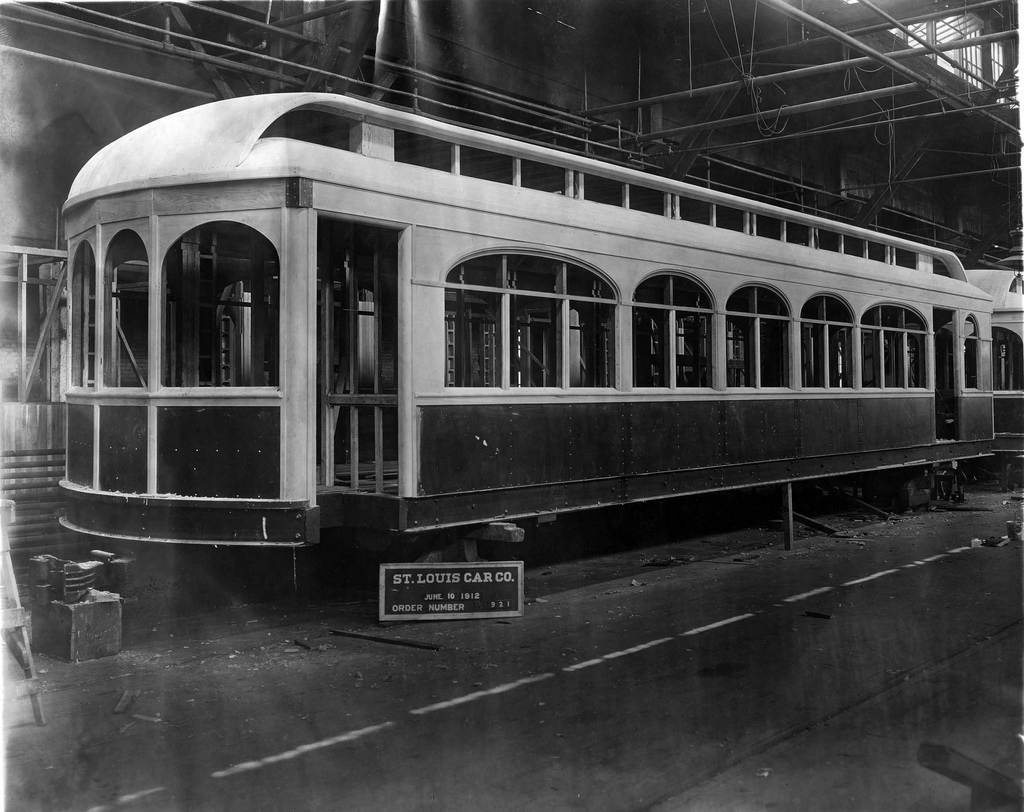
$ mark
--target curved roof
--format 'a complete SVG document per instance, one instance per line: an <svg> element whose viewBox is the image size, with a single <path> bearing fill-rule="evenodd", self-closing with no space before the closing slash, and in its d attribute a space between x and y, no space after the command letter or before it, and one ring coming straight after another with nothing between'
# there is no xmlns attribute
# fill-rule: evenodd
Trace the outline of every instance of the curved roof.
<svg viewBox="0 0 1024 812"><path fill-rule="evenodd" d="M1009 291L1015 273L1011 270L981 269L970 269L966 271L969 282L993 297L993 311L1024 311L1024 294Z"/></svg>
<svg viewBox="0 0 1024 812"><path fill-rule="evenodd" d="M380 113L381 107L347 97L324 93L290 93L247 96L204 104L161 118L129 133L103 148L82 168L72 185L69 195L69 203L115 189L159 185L159 178L184 179L232 172L244 161L259 138L273 122L291 110L305 106L358 118L370 118L372 113Z"/></svg>
<svg viewBox="0 0 1024 812"><path fill-rule="evenodd" d="M557 165L586 172L594 170L594 159L563 152L554 153L552 148L464 128L352 97L328 93L282 93L239 97L196 106L149 123L103 148L82 168L71 187L64 210L101 195L155 187L266 177L274 173L287 176L304 171L325 172L322 164L311 168L295 163L296 142L286 138L272 138L262 144L267 149L253 150L257 143L272 124L287 113L302 108L406 130L542 162L557 154ZM603 164L601 174L613 179L716 204L720 204L812 226L823 224L819 217L683 182L639 172L635 169ZM862 228L829 220L827 229L859 239L874 240L932 257L954 280L967 281L960 260L951 251L920 245L903 238L881 235Z"/></svg>

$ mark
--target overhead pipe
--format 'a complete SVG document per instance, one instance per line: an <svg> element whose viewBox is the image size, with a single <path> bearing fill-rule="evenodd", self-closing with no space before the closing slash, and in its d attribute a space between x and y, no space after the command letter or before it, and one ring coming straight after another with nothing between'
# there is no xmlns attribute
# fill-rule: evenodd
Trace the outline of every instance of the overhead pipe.
<svg viewBox="0 0 1024 812"><path fill-rule="evenodd" d="M684 134L722 128L749 123L783 114L792 115L815 111L829 107L846 105L920 90L918 85L911 83L852 94L841 97L819 100L731 118L678 127L638 136L636 141L645 142L678 136Z"/></svg>
<svg viewBox="0 0 1024 812"><path fill-rule="evenodd" d="M708 154L729 152L753 146L762 146L767 142L775 142L816 136L820 136L862 129L878 127L880 122L876 120L862 123L815 129L806 130L799 132L781 134L759 139L705 147L701 151ZM905 122L916 122L958 114L969 114L978 110L1005 107L1004 103L995 103L987 105L980 105L970 109L957 108L938 112L913 115L890 119L883 123L895 125Z"/></svg>
<svg viewBox="0 0 1024 812"><path fill-rule="evenodd" d="M295 85L302 85L301 81L294 80L279 73L217 57L208 54L202 55L190 49L158 41L151 40L141 36L122 32L96 24L78 20L28 5L23 4L14 7L17 13L57 23L64 28L99 35L105 39L136 46L151 51L185 58L194 61L206 62L238 72L247 73ZM237 50L269 61L281 61L265 55L255 54L218 43L213 43L213 47ZM173 34L178 38L191 42L205 43L205 41L185 35ZM156 31L163 35L163 30L148 26L142 27ZM294 68L294 63L283 63ZM99 12L89 11L95 15Z"/></svg>
<svg viewBox="0 0 1024 812"><path fill-rule="evenodd" d="M77 71L84 71L120 81L127 81L162 90L214 100L218 98L216 94L172 84L156 80L85 64L11 46L0 44L0 53L7 52L68 68Z"/></svg>
<svg viewBox="0 0 1024 812"><path fill-rule="evenodd" d="M1007 172L1021 172L1021 166L1008 166L931 176L901 179L857 186L844 187L844 192L866 190L906 184L975 176L1000 174Z"/></svg>
<svg viewBox="0 0 1024 812"><path fill-rule="evenodd" d="M967 107L972 106L943 88L929 78L922 76L900 64L895 60L879 52L840 30L789 4L782 0L760 0L780 12L823 31L831 37L870 57L903 77L920 84L922 88L953 103ZM982 115L990 119L1019 137L1019 130L998 117L984 111L980 111Z"/></svg>
<svg viewBox="0 0 1024 812"><path fill-rule="evenodd" d="M655 104L686 100L747 87L812 77L874 64L875 59L865 56L826 64L796 69L682 91L673 92L638 100L613 104L581 111L580 116L593 116L630 110ZM968 45L982 44L1017 38L1017 31L1006 31L969 39L963 39L937 46L936 50L957 50ZM892 59L905 59L922 56L920 48L886 53Z"/></svg>

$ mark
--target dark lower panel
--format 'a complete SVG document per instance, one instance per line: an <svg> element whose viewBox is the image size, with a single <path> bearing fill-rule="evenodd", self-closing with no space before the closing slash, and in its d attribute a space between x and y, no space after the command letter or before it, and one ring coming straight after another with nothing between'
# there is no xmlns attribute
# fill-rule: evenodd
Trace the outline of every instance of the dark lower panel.
<svg viewBox="0 0 1024 812"><path fill-rule="evenodd" d="M157 492L193 496L227 498L277 498L280 494L280 410L275 407L216 407L158 407L157 414Z"/></svg>
<svg viewBox="0 0 1024 812"><path fill-rule="evenodd" d="M147 488L147 406L101 405L99 409L100 416L99 437L100 454L99 467L99 489L106 491L129 493L144 493Z"/></svg>
<svg viewBox="0 0 1024 812"><path fill-rule="evenodd" d="M315 543L319 540L320 508L294 503L199 502L186 499L165 499L150 497L113 496L64 488L67 510L63 524L76 531L104 537L147 541L239 545L283 545L294 546Z"/></svg>
<svg viewBox="0 0 1024 812"><path fill-rule="evenodd" d="M598 508L613 505L718 491L848 475L882 469L985 456L991 452L991 441L932 444L905 448L743 464L582 481L447 494L412 499L335 490L318 493L317 499L322 511L323 526L363 527L382 531L421 532L453 526L479 524L557 512Z"/></svg>
<svg viewBox="0 0 1024 812"><path fill-rule="evenodd" d="M986 397L966 397L961 400L961 427L960 440L990 439L993 435L993 400Z"/></svg>
<svg viewBox="0 0 1024 812"><path fill-rule="evenodd" d="M1018 393L1008 394L996 393L992 400L994 425L996 433L1015 434L1024 433L1024 397Z"/></svg>
<svg viewBox="0 0 1024 812"><path fill-rule="evenodd" d="M1020 434L997 434L993 441L993 451L998 452L1016 455L1024 455L1024 435Z"/></svg>
<svg viewBox="0 0 1024 812"><path fill-rule="evenodd" d="M424 447L421 453L421 487L428 493L440 490L472 490L481 486L516 487L543 481L561 481L617 475L623 467L623 422L620 404L561 404L557 406L500 404L486 407L461 406L421 409L421 435Z"/></svg>
<svg viewBox="0 0 1024 812"><path fill-rule="evenodd" d="M420 493L426 495L571 482L605 477L628 476L775 460L928 444L933 438L933 406L930 398L870 398L737 400L524 405L453 405L420 407Z"/></svg>
<svg viewBox="0 0 1024 812"><path fill-rule="evenodd" d="M67 474L70 481L85 487L93 487L93 430L94 422L92 405L69 404L67 408Z"/></svg>
<svg viewBox="0 0 1024 812"><path fill-rule="evenodd" d="M926 444L934 441L934 401L930 398L895 398L866 398L860 401L860 425L864 448L895 448Z"/></svg>
<svg viewBox="0 0 1024 812"><path fill-rule="evenodd" d="M792 457L799 452L800 437L797 422L798 400L766 400L757 402L743 401L723 401L724 413L723 435L725 448L725 461L730 464Z"/></svg>
<svg viewBox="0 0 1024 812"><path fill-rule="evenodd" d="M799 401L797 410L800 441L800 455L811 456L852 453L861 447L860 410L861 400L841 399L827 399L813 398Z"/></svg>
<svg viewBox="0 0 1024 812"><path fill-rule="evenodd" d="M630 403L623 407L628 418L628 430L624 452L627 462L623 473L636 474L674 469L686 464L683 460L690 460L692 465L717 465L723 460L722 433L724 406L719 401L696 401L686 403L664 402ZM585 453L585 449L578 449L576 453Z"/></svg>

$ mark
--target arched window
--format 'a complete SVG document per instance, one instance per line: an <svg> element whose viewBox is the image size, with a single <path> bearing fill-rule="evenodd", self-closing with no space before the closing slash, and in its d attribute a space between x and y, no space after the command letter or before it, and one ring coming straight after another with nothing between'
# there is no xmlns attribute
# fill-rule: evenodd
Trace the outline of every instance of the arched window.
<svg viewBox="0 0 1024 812"><path fill-rule="evenodd" d="M993 327L993 389L997 391L1011 391L1024 389L1024 340L1018 335L1005 328L999 327Z"/></svg>
<svg viewBox="0 0 1024 812"><path fill-rule="evenodd" d="M238 386L278 386L278 375L280 279L277 253L271 243L254 229L237 223L215 222L190 230L171 247L164 260L165 290L163 322L164 340L164 385L173 387Z"/></svg>
<svg viewBox="0 0 1024 812"><path fill-rule="evenodd" d="M803 387L822 387L837 388L852 387L851 353L853 319L847 306L835 297L823 295L810 299L801 310L801 379Z"/></svg>
<svg viewBox="0 0 1024 812"><path fill-rule="evenodd" d="M731 387L782 387L788 384L788 333L789 313L787 305L778 294L764 287L748 286L737 290L727 301L726 331L727 385Z"/></svg>
<svg viewBox="0 0 1024 812"><path fill-rule="evenodd" d="M664 273L651 277L638 286L634 299L633 320L634 386L678 388L706 387L711 385L711 359L712 311L710 294L696 282L677 274Z"/></svg>
<svg viewBox="0 0 1024 812"><path fill-rule="evenodd" d="M551 258L518 254L501 254L478 257L456 266L448 275L446 290L446 387L610 387L614 385L613 332L615 308L611 286L595 273L577 265Z"/></svg>
<svg viewBox="0 0 1024 812"><path fill-rule="evenodd" d="M911 310L897 305L880 305L868 310L862 319L862 385L867 388L920 388L926 386L925 345L925 327L923 319Z"/></svg>
<svg viewBox="0 0 1024 812"><path fill-rule="evenodd" d="M72 347L73 352L72 365L72 386L95 387L96 342L95 257L91 244L82 241L76 252L71 271Z"/></svg>
<svg viewBox="0 0 1024 812"><path fill-rule="evenodd" d="M979 338L977 322L973 317L969 316L965 319L964 332L964 387L968 389L979 389L978 373L979 369Z"/></svg>
<svg viewBox="0 0 1024 812"><path fill-rule="evenodd" d="M103 371L104 385L108 387L146 387L149 375L148 330L149 265L147 249L141 237L132 230L123 230L115 236L107 251L103 287L105 311L103 338Z"/></svg>

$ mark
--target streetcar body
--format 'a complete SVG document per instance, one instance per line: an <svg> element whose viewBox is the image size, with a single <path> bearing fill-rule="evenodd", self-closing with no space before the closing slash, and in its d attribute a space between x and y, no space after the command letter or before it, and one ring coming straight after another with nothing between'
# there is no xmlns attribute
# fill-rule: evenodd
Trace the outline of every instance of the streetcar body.
<svg viewBox="0 0 1024 812"><path fill-rule="evenodd" d="M68 395L67 526L85 533L146 541L299 545L316 543L323 528L342 528L341 538L392 538L618 504L970 458L989 453L992 443L991 296L970 284L955 254L831 221L340 96L305 93L231 99L187 110L141 128L104 149L81 171L65 207L71 277L72 388Z"/></svg>
<svg viewBox="0 0 1024 812"><path fill-rule="evenodd" d="M992 372L994 433L993 451L995 463L1005 487L1024 484L1024 286L1019 272L989 269L969 269L966 274L972 283L993 297L991 364Z"/></svg>

